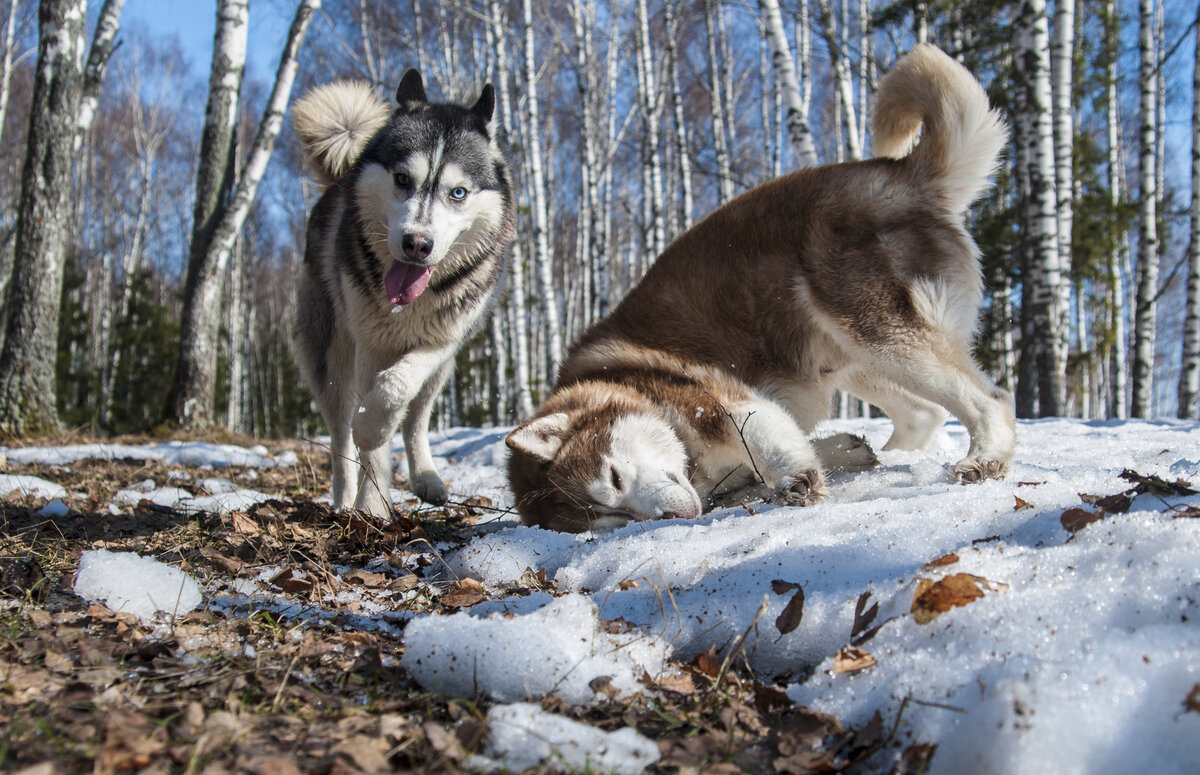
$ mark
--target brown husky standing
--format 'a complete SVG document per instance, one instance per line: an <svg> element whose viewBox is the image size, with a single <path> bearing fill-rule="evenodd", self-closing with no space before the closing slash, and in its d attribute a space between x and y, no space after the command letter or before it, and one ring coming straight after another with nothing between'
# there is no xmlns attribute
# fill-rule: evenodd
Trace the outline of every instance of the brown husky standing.
<svg viewBox="0 0 1200 775"><path fill-rule="evenodd" d="M1011 395L991 384L969 355L982 293L978 248L963 226L964 211L985 188L1006 141L1006 129L973 76L934 46L923 45L901 60L880 84L873 120L875 159L802 170L757 187L720 208L673 242L611 315L585 332L564 360L554 393L531 420L510 433L510 480L524 522L564 531L666 516L694 516L707 504L765 489L784 503L807 503L818 493L823 480L820 462L806 435L827 414L832 392L839 387L883 409L895 425L885 449L924 449L945 418L944 406L970 433L970 448L952 473L961 482L1004 476L1016 445Z"/></svg>

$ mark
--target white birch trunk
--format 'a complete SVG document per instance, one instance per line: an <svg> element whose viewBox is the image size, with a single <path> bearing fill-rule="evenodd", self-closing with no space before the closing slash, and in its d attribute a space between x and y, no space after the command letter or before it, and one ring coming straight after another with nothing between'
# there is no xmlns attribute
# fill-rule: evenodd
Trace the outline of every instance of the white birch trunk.
<svg viewBox="0 0 1200 775"><path fill-rule="evenodd" d="M1158 257L1156 170L1157 166L1156 109L1156 74L1157 66L1154 36L1154 0L1139 0L1140 29L1139 33L1140 139L1139 143L1140 219L1138 257L1138 276L1134 322L1134 335L1130 416L1140 418L1148 417L1150 412L1154 355Z"/></svg>
<svg viewBox="0 0 1200 775"><path fill-rule="evenodd" d="M830 0L819 0L822 33L830 56L845 133L844 138L850 160L861 160L863 155L855 107L850 67L845 52L844 25L838 26ZM760 0L760 2L774 2L774 0Z"/></svg>
<svg viewBox="0 0 1200 775"><path fill-rule="evenodd" d="M1192 153L1191 203L1190 207L1191 233L1188 256L1186 303L1183 335L1181 371L1178 392L1178 417L1182 419L1200 419L1200 315L1200 10L1194 25L1196 41L1193 82Z"/></svg>
<svg viewBox="0 0 1200 775"><path fill-rule="evenodd" d="M721 12L719 4L713 0L705 0L705 19L709 66L709 85L714 147L717 169L719 203L723 204L733 198L735 193L726 128L728 123L726 108L723 98L722 77L722 69L717 42L717 33L715 15Z"/></svg>
<svg viewBox="0 0 1200 775"><path fill-rule="evenodd" d="M600 226L598 167L598 135L600 128L597 119L597 85L594 43L595 0L586 1L570 5L576 48L575 69L582 115L580 130L580 198L578 228L578 245L582 303L581 307L582 325L588 325L594 321L596 265L603 259L598 241Z"/></svg>
<svg viewBox="0 0 1200 775"><path fill-rule="evenodd" d="M802 95L790 49L777 0L760 0L759 4L763 15L763 23L770 40L775 71L787 108L786 120L791 144L799 167L815 166L818 162L814 143L808 121L806 102Z"/></svg>
<svg viewBox="0 0 1200 775"><path fill-rule="evenodd" d="M1127 378L1125 304L1126 293L1122 269L1125 263L1125 239L1114 241L1108 256L1106 269L1108 292L1107 308L1112 341L1107 372L1109 393L1107 405L1110 417L1121 419L1127 417ZM1105 44L1107 53L1106 82L1106 106L1108 157L1107 161L1110 203L1114 213L1122 202L1124 188L1121 158L1121 128L1119 112L1117 58L1120 20L1116 0L1105 0Z"/></svg>
<svg viewBox="0 0 1200 775"><path fill-rule="evenodd" d="M648 264L663 252L666 242L665 209L660 143L660 108L662 103L655 74L654 59L652 54L648 12L645 0L637 0L638 52L638 99L641 109L644 131L642 139L643 167L646 171L649 188L643 191L643 199L648 205L645 209L647 219L644 258Z"/></svg>
<svg viewBox="0 0 1200 775"><path fill-rule="evenodd" d="M1025 156L1028 165L1029 193L1027 220L1033 247L1032 282L1022 290L1032 295L1031 322L1038 354L1038 411L1041 416L1061 416L1066 409L1066 371L1068 350L1070 288L1059 251L1057 200L1055 178L1048 22L1044 0L1024 0L1019 5L1014 25L1018 86L1025 94L1024 111L1028 116Z"/></svg>
<svg viewBox="0 0 1200 775"><path fill-rule="evenodd" d="M525 264L522 242L518 237L510 247L509 302L512 313L511 324L514 380L516 384L515 399L516 420L522 421L532 416L534 410L531 389L529 329L527 322ZM509 81L509 69L506 27L498 0L488 0L489 21L488 30L495 55L495 69L494 76L501 119L507 138L515 129L512 94Z"/></svg>
<svg viewBox="0 0 1200 775"><path fill-rule="evenodd" d="M2 59L0 57L0 140L3 140L3 131L6 124L7 109L11 88L11 78L13 66L13 50L15 41L16 19L18 8L18 0L10 0L8 13L4 30ZM0 276L0 299L3 299L3 284L7 279Z"/></svg>
<svg viewBox="0 0 1200 775"><path fill-rule="evenodd" d="M120 16L125 0L105 0L98 17L89 54L84 73L84 81L77 116L77 127L74 144L76 151L80 149L84 135L89 131L94 120L99 101L100 89L104 71L115 46L115 37L119 30Z"/></svg>
<svg viewBox="0 0 1200 775"><path fill-rule="evenodd" d="M674 136L680 183L681 230L687 230L694 223L694 198L691 176L691 153L683 102L683 93L679 69L677 42L680 36L680 32L674 12L675 0L666 0L665 7L667 36L666 45L667 64L671 83L671 105L675 131Z"/></svg>
<svg viewBox="0 0 1200 775"><path fill-rule="evenodd" d="M313 14L320 7L320 0L301 0L291 25L268 102L258 126L246 164L229 203L218 210L207 247L199 257L193 252L194 267L189 265L189 279L170 419L184 427L199 428L212 424L217 340L222 280L234 245L248 216L280 130L295 78L299 51ZM229 13L230 46L214 51L213 89L236 94L244 70L247 8L245 0L222 0L222 8ZM236 98L233 108L219 120L236 121ZM228 55L230 67L223 67L217 58Z"/></svg>
<svg viewBox="0 0 1200 775"><path fill-rule="evenodd" d="M1064 266L1069 266L1071 251L1074 182L1073 171L1073 138L1074 134L1073 75L1075 18L1074 0L1055 0L1054 39L1052 57L1054 144L1057 200L1059 250Z"/></svg>
<svg viewBox="0 0 1200 775"><path fill-rule="evenodd" d="M546 342L545 360L547 383L554 379L561 361L563 345L558 301L553 279L552 258L549 245L549 216L546 189L546 176L542 159L540 109L537 80L535 41L531 0L523 0L523 7L526 106L526 125L529 129L524 134L528 150L527 159L531 177L534 242L534 257Z"/></svg>

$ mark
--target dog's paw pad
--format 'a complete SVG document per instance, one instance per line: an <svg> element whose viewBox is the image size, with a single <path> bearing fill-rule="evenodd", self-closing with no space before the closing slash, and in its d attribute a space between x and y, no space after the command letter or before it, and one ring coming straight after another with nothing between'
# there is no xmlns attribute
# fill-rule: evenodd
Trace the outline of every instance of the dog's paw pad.
<svg viewBox="0 0 1200 775"><path fill-rule="evenodd" d="M997 460L967 459L961 461L954 467L952 474L956 481L962 484L978 483L987 479L1003 479L1008 469L1008 464Z"/></svg>
<svg viewBox="0 0 1200 775"><path fill-rule="evenodd" d="M810 471L796 476L793 482L786 486L780 494L780 500L783 505L796 506L811 506L825 496L825 482L817 471Z"/></svg>

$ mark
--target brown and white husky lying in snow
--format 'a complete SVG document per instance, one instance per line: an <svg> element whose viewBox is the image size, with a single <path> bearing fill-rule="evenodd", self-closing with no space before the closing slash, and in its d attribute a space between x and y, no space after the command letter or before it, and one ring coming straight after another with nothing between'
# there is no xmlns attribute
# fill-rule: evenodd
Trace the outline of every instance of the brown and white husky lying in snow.
<svg viewBox="0 0 1200 775"><path fill-rule="evenodd" d="M969 354L982 293L978 248L963 226L963 212L985 188L1006 141L1006 129L973 76L934 46L922 45L900 61L879 86L871 134L878 159L801 170L755 188L717 210L673 242L611 315L587 330L565 358L553 393L533 418L508 435L510 482L524 523L573 532L660 517L695 517L706 507L765 492L780 503L806 504L819 494L824 480L820 459L806 435L828 412L833 389L841 388L883 409L895 425L885 449L925 448L949 410L970 432L970 449L952 472L963 483L1004 475L1014 452L1015 426L1011 395L989 383ZM840 456L874 457L861 447Z"/></svg>

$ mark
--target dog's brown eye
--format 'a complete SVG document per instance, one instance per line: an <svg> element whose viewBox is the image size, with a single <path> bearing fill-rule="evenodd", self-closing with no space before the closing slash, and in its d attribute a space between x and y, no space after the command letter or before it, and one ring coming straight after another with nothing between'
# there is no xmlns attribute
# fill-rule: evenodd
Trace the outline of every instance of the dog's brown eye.
<svg viewBox="0 0 1200 775"><path fill-rule="evenodd" d="M406 173L395 173L394 178L396 186L402 188L408 188L411 184L411 179Z"/></svg>
<svg viewBox="0 0 1200 775"><path fill-rule="evenodd" d="M617 490L622 490L622 480L619 474L615 468L611 468L610 472L611 474L611 482L613 487Z"/></svg>

